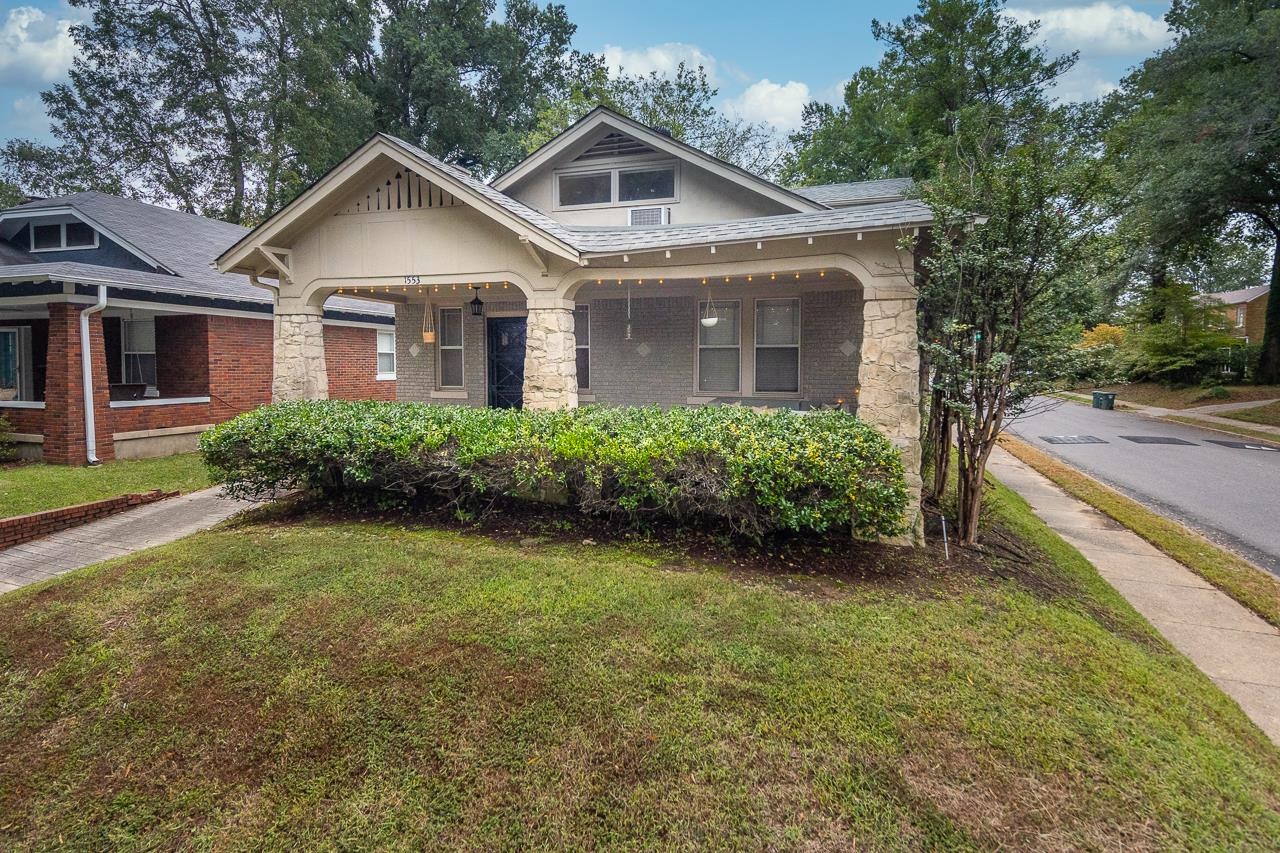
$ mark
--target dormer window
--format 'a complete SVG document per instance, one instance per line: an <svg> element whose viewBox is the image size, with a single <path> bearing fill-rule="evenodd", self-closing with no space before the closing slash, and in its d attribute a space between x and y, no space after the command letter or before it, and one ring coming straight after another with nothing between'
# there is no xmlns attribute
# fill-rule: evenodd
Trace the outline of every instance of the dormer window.
<svg viewBox="0 0 1280 853"><path fill-rule="evenodd" d="M92 227L79 221L53 223L33 223L31 227L31 251L54 251L72 249L94 248L98 247L98 234Z"/></svg>
<svg viewBox="0 0 1280 853"><path fill-rule="evenodd" d="M674 162L622 168L565 171L558 173L556 178L557 204L559 208L615 206L675 201L677 192L676 181L676 167Z"/></svg>

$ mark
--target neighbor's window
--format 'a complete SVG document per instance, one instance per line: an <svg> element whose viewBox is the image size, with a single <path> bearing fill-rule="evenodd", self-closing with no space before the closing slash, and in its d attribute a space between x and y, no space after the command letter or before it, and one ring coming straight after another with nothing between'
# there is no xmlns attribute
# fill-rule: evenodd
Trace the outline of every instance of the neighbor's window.
<svg viewBox="0 0 1280 853"><path fill-rule="evenodd" d="M21 370L19 344L19 330L15 328L0 329L0 401L16 401L22 398Z"/></svg>
<svg viewBox="0 0 1280 853"><path fill-rule="evenodd" d="M450 388L461 388L464 384L463 359L463 328L461 308L440 308L437 325L438 329L439 381L441 387Z"/></svg>
<svg viewBox="0 0 1280 853"><path fill-rule="evenodd" d="M33 251L86 248L93 248L96 243L96 233L92 227L82 222L76 222L45 224L33 224L31 231L31 247Z"/></svg>
<svg viewBox="0 0 1280 853"><path fill-rule="evenodd" d="M762 299L755 302L755 388L757 392L799 392L799 346L800 340L799 299Z"/></svg>
<svg viewBox="0 0 1280 853"><path fill-rule="evenodd" d="M1246 316L1246 308L1243 306L1237 306L1235 317L1235 324L1237 328L1244 327Z"/></svg>
<svg viewBox="0 0 1280 853"><path fill-rule="evenodd" d="M740 364L740 304L735 301L725 302L717 301L710 312L707 302L698 302L699 334L698 371L698 386L700 391L723 392L737 392L739 388ZM718 318L715 325L708 327L700 321L710 313Z"/></svg>
<svg viewBox="0 0 1280 853"><path fill-rule="evenodd" d="M395 379L396 371L395 331L380 331L377 334L377 379L386 380Z"/></svg>
<svg viewBox="0 0 1280 853"><path fill-rule="evenodd" d="M674 198L675 190L674 167L664 167L664 168L619 172L619 200L623 202L667 200Z"/></svg>
<svg viewBox="0 0 1280 853"><path fill-rule="evenodd" d="M594 204L609 204L612 199L612 172L602 172L600 173L559 175L559 202L561 206L574 206Z"/></svg>
<svg viewBox="0 0 1280 853"><path fill-rule="evenodd" d="M150 389L154 389L157 383L156 374L155 325L153 318L135 320L124 320L122 324L123 380L125 384L144 384Z"/></svg>
<svg viewBox="0 0 1280 853"><path fill-rule="evenodd" d="M576 305L574 311L574 327L576 346L576 358L577 380L579 389L590 389L590 318L588 305Z"/></svg>

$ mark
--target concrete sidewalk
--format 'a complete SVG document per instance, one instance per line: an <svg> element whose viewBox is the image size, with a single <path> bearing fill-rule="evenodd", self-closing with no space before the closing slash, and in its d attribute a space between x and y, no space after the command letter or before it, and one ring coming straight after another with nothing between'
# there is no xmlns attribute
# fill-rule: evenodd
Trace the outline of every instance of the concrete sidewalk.
<svg viewBox="0 0 1280 853"><path fill-rule="evenodd" d="M0 552L0 594L98 562L175 540L211 526L253 505L221 496L220 486L205 490L143 506L5 550Z"/></svg>
<svg viewBox="0 0 1280 853"><path fill-rule="evenodd" d="M1247 715L1276 743L1280 746L1280 632L1129 530L1058 488L1055 484L998 446L989 460L988 471L1024 498L1041 519L1083 554L1115 589L1178 649L1238 703Z"/></svg>

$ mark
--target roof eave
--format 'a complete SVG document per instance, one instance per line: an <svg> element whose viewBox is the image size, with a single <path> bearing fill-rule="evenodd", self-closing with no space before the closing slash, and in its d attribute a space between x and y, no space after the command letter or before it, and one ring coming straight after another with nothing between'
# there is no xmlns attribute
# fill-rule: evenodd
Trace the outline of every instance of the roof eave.
<svg viewBox="0 0 1280 853"><path fill-rule="evenodd" d="M930 227L935 224L932 218L880 225L850 226L841 226L837 228L817 229L798 234L771 236L767 235L720 240L702 240L686 242L678 242L594 251L584 251L581 256L588 260L615 256L623 254L639 254L670 250L686 250L714 246L718 247L750 244L758 242L776 242L796 240L805 240L811 237L831 237L862 233L923 228Z"/></svg>

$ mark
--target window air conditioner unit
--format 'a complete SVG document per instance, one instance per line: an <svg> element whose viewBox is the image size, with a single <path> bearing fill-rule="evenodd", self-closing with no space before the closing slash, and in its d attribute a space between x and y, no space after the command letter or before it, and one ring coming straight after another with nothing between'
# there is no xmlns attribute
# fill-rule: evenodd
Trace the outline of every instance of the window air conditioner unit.
<svg viewBox="0 0 1280 853"><path fill-rule="evenodd" d="M670 207L637 207L629 209L629 224L633 227L640 227L666 225L670 223Z"/></svg>

